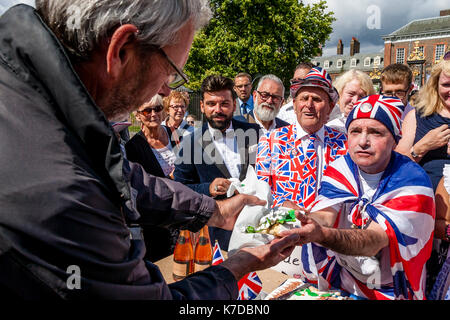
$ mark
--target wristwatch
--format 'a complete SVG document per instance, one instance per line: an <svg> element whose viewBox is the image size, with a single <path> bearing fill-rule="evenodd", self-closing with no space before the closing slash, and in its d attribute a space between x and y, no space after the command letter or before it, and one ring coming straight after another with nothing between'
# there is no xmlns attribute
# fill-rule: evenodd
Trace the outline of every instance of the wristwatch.
<svg viewBox="0 0 450 320"><path fill-rule="evenodd" d="M414 146L412 146L410 152L410 153L413 158L413 159L417 159L421 156L417 154L414 152Z"/></svg>

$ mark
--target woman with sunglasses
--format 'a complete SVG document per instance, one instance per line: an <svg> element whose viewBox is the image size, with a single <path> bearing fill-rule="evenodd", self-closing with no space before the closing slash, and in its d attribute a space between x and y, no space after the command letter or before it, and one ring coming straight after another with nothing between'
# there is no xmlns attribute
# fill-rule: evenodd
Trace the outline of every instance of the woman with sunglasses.
<svg viewBox="0 0 450 320"><path fill-rule="evenodd" d="M174 151L175 143L171 138L171 130L167 127L161 124L163 117L163 98L159 95L155 95L150 101L143 104L136 112L136 118L141 124L141 130L136 134L126 143L125 147L128 160L134 162L138 163L149 173L155 176L173 178L174 165L176 157ZM148 249L147 251L146 258L153 262L157 261L173 253L174 248L178 234L178 230L174 229L167 229L154 226L143 226L144 240Z"/></svg>
<svg viewBox="0 0 450 320"><path fill-rule="evenodd" d="M172 138L177 144L182 141L183 137L194 131L194 128L187 123L184 119L188 106L188 100L185 95L181 92L173 90L164 100L164 109L168 116L162 124L166 126L171 130L172 134Z"/></svg>

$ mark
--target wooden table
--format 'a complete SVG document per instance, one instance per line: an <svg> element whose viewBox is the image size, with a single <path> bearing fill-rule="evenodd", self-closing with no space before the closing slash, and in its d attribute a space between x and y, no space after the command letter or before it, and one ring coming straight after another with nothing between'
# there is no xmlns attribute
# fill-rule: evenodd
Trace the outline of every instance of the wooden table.
<svg viewBox="0 0 450 320"><path fill-rule="evenodd" d="M257 272L258 277L262 280L262 290L266 293L270 293L286 280L290 277L277 271L270 269L262 270ZM155 263L159 268L165 279L167 283L173 283L174 281L172 275L173 259L173 255L172 255L160 260ZM224 251L222 251L223 256L227 259L227 253Z"/></svg>

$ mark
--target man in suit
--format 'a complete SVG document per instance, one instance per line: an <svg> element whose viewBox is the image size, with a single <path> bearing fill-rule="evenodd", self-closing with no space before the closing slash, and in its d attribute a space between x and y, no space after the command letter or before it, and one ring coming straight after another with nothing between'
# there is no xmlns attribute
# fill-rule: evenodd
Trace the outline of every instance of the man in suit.
<svg viewBox="0 0 450 320"><path fill-rule="evenodd" d="M236 100L238 105L234 112L233 111L233 115L237 120L244 121L248 121L248 117L249 113L253 110L254 106L254 102L252 94L252 77L248 73L243 72L236 74L234 81L234 90L237 96Z"/></svg>
<svg viewBox="0 0 450 320"><path fill-rule="evenodd" d="M259 136L259 125L246 123L233 119L233 113L236 108L232 79L220 76L208 76L203 82L201 88L201 99L200 103L201 109L207 121L202 128L197 130L183 141L176 163L174 174L174 180L183 183L195 191L219 199L225 197L230 184L229 178L244 179L249 165L254 164L256 153L256 147ZM214 228L210 228L211 238L218 240L222 249L227 250L231 231Z"/></svg>
<svg viewBox="0 0 450 320"><path fill-rule="evenodd" d="M283 82L276 76L272 74L269 74L262 77L259 82L257 88L253 93L254 109L249 113L248 122L258 124L262 130L263 134L269 133L274 129L283 127L289 125L289 123L278 118L277 115L284 100L284 96L285 88Z"/></svg>

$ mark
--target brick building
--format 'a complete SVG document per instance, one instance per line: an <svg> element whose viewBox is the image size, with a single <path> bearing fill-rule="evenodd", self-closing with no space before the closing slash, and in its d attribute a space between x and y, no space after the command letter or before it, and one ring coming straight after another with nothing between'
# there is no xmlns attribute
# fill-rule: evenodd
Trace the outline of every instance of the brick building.
<svg viewBox="0 0 450 320"><path fill-rule="evenodd" d="M384 68L384 56L383 52L367 53L360 53L360 42L353 36L350 42L350 51L348 55L344 55L344 45L341 39L339 41L337 46L336 55L316 57L312 59L312 63L327 70L333 80L340 75L351 69L357 69L363 71L372 76L378 71Z"/></svg>
<svg viewBox="0 0 450 320"><path fill-rule="evenodd" d="M450 10L440 11L440 16L432 18L414 20L397 30L388 35L383 37L385 43L384 56L384 63L386 66L393 63L401 63L408 64L413 70L415 77L415 82L419 87L424 84L430 73L432 66L441 59L445 52L449 51L450 39Z"/></svg>

